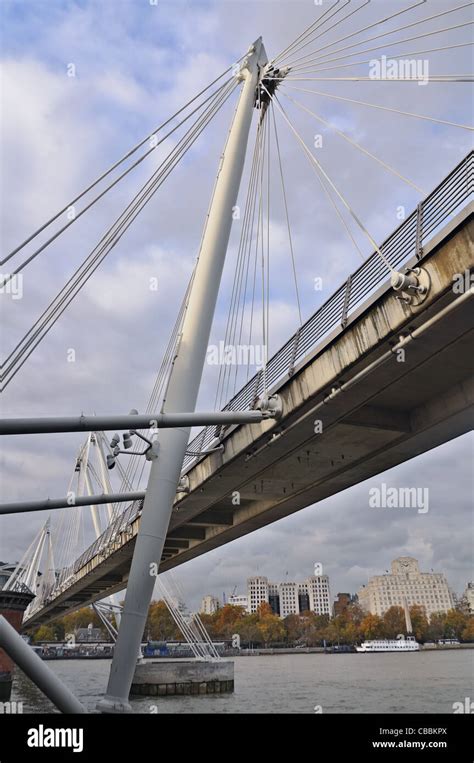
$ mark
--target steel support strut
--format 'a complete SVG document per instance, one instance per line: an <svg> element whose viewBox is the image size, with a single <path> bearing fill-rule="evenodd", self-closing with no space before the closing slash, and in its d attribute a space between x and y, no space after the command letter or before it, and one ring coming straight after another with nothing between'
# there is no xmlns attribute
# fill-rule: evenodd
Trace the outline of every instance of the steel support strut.
<svg viewBox="0 0 474 763"><path fill-rule="evenodd" d="M145 495L145 491L138 491L126 493L107 493L101 494L69 497L55 498L50 498L34 501L28 501L0 504L0 516L15 513L21 513L33 511L39 511L54 510L64 508L88 506L92 505L95 506L103 504L128 502L131 503L135 501L144 499Z"/></svg>
<svg viewBox="0 0 474 763"><path fill-rule="evenodd" d="M36 434L43 433L108 431L119 430L182 427L237 424L258 423L264 419L273 417L273 412L253 410L251 411L233 411L147 414L143 415L135 414L107 416L52 417L0 419L0 435Z"/></svg>
<svg viewBox="0 0 474 763"><path fill-rule="evenodd" d="M256 90L262 69L267 62L261 37L250 48L237 76L244 83L224 153L222 156L212 202L203 237L192 289L184 320L179 350L170 378L166 407L173 412L194 411L204 365L214 311L232 225L232 210L236 203L244 166ZM106 695L97 705L101 712L122 712L130 709L128 698L145 623L154 588L155 578L150 573L151 565L160 563L164 544L190 431L189 425L165 430L161 433L159 457L152 462L140 526L133 554L123 612L112 664Z"/></svg>

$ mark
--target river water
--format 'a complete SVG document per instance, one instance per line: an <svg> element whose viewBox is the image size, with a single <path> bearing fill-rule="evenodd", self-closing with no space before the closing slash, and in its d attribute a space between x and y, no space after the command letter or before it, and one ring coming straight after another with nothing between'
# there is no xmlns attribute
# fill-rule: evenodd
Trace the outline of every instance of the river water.
<svg viewBox="0 0 474 763"><path fill-rule="evenodd" d="M132 699L133 711L141 713L283 713L453 713L453 702L464 702L466 697L474 698L474 649L408 654L341 654L337 655L315 654L235 657L235 690L233 694L147 698ZM49 661L49 665L91 712L106 689L111 660L73 661ZM23 712L52 712L54 708L22 673L17 669L12 700L23 701Z"/></svg>

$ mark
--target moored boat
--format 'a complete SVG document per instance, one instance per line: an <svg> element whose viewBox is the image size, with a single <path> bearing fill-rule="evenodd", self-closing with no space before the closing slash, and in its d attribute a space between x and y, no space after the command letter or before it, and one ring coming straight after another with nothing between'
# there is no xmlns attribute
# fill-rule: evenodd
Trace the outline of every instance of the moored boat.
<svg viewBox="0 0 474 763"><path fill-rule="evenodd" d="M363 641L360 646L356 646L356 651L360 653L403 652L410 652L419 651L420 647L414 636L410 636L405 637L402 633L395 639L380 639Z"/></svg>

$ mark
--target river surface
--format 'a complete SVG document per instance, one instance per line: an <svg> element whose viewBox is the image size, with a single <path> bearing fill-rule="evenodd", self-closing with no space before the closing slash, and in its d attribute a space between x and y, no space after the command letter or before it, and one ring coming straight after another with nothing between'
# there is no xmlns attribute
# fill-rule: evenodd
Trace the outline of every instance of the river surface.
<svg viewBox="0 0 474 763"><path fill-rule="evenodd" d="M284 713L453 713L453 702L464 702L467 697L474 698L474 650L447 651L407 654L342 654L338 655L316 654L235 657L235 692L227 694L132 699L133 711L141 713ZM47 663L86 706L89 711L94 711L97 700L105 693L111 660L58 660ZM23 712L52 712L54 708L31 682L17 669L14 684L12 700L23 701Z"/></svg>

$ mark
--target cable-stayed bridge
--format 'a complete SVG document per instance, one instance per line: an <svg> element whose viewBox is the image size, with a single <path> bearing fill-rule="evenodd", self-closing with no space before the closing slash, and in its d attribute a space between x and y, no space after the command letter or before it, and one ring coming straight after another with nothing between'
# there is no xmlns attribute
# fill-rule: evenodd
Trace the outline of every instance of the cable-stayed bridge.
<svg viewBox="0 0 474 763"><path fill-rule="evenodd" d="M429 300L416 308L397 299L389 282L377 273L377 258L362 266L268 363L269 391L281 395L284 415L277 421L255 426L237 425L223 430L216 426L204 428L191 442L182 472L187 491L177 494L159 568L162 572L370 477L472 429L474 400L472 348L473 310L469 299L458 305L459 295L452 290L456 275L468 273L474 264L474 204L470 185L474 154L470 154L440 185L418 210L381 247L398 266L427 268L432 284ZM142 501L134 501L116 516L104 532L67 569L49 596L38 597L26 619L27 624L46 622L72 608L76 608L125 587L140 519ZM225 409L244 410L261 395L262 373L258 373L228 404ZM419 253L406 259L406 254L416 252L417 218L421 213L426 233L419 241ZM399 361L396 348L404 349L405 358Z"/></svg>
<svg viewBox="0 0 474 763"><path fill-rule="evenodd" d="M8 386L109 253L235 91L240 95L222 156L199 254L144 415L1 420L2 434L86 431L65 499L1 506L2 514L63 507L65 518L55 532L47 523L6 586L11 590L42 577L24 624L36 625L128 587L107 699L108 709L123 709L144 621L154 586L150 565L162 572L353 485L472 429L473 395L472 361L473 161L472 150L430 194L345 131L293 97L295 91L393 113L455 130L473 130L447 115L442 119L306 88L293 83L312 81L452 83L460 87L473 80L470 74L383 73L375 78L359 74L368 61L347 61L351 57L468 27L471 20L390 42L383 38L471 6L472 2L354 42L354 38L422 4L418 3L323 45L315 41L367 6L366 2L347 12L337 1L289 47L269 61L260 37L239 60L125 155L5 257L2 264L23 256L6 279L6 287L40 254L171 135L176 141L157 169L2 364L1 382ZM307 321L303 320L284 166L280 149L281 126L302 151L329 206L363 263ZM289 111L291 105L335 134L420 195L419 205L382 244L378 244L342 187L302 135ZM248 147L254 141L223 348L264 347L261 368L248 358L246 363L221 362L213 412L197 414L195 408L221 276ZM271 312L271 207L277 186L281 196L300 327L273 357L267 358ZM95 541L80 549L82 506L90 507ZM457 39L453 44L412 52L418 55L473 45ZM331 71L353 67L357 75L333 77ZM192 425L207 424L197 436L189 440ZM113 488L109 470L119 474L120 490ZM360 242L370 243L370 256L364 255ZM62 218L72 207L75 215L64 224ZM383 39L374 46L354 51L358 46ZM106 431L127 431L109 440ZM409 53L393 53L394 62ZM301 52L316 43L316 50Z"/></svg>

